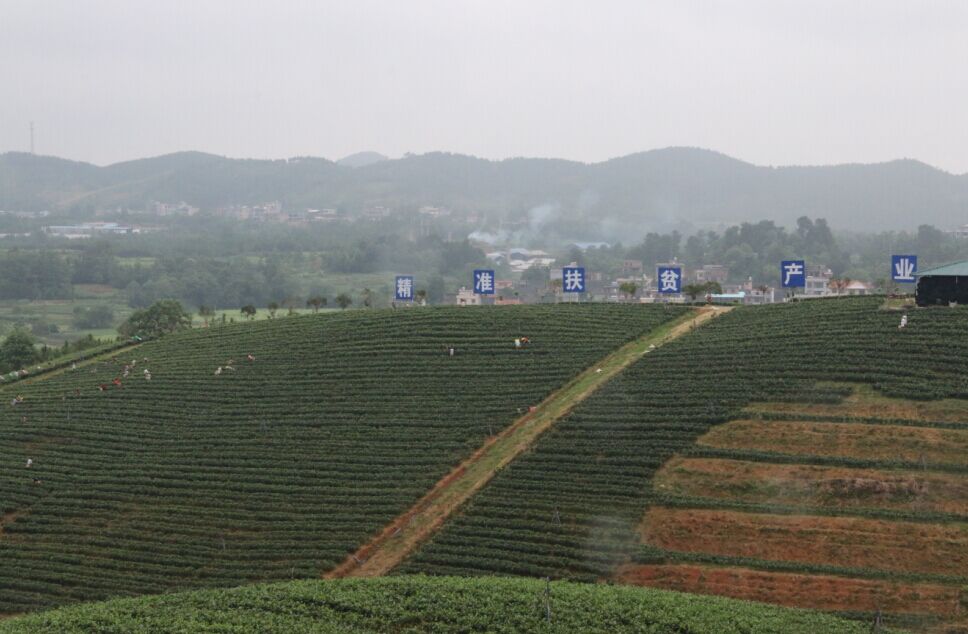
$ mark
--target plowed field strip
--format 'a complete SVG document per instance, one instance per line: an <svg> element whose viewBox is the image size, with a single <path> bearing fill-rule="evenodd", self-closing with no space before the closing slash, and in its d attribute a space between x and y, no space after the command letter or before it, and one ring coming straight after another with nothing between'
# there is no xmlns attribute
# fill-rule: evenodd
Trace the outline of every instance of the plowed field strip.
<svg viewBox="0 0 968 634"><path fill-rule="evenodd" d="M618 571L615 579L621 583L701 594L710 594L797 607L839 611L874 611L881 609L891 613L910 614L931 614L949 617L959 615L960 592L958 588L940 585L856 579L826 575L768 572L736 567L722 567L682 564L659 564L655 565L628 565Z"/></svg>
<svg viewBox="0 0 968 634"><path fill-rule="evenodd" d="M687 333L728 309L706 307L679 318L624 346L591 367L545 400L538 407L489 440L473 454L439 482L410 509L398 517L338 566L323 576L330 578L353 576L378 576L387 573L403 561L414 549L433 535L451 514L486 484L498 471L531 446L538 437L609 380L651 350Z"/></svg>
<svg viewBox="0 0 968 634"><path fill-rule="evenodd" d="M886 509L921 512L930 511L968 516L968 475L935 473L921 471L862 469L806 465L773 464L729 459L675 458L667 463L655 476L654 487L658 493L758 503L778 504L841 510L860 509Z"/></svg>
<svg viewBox="0 0 968 634"><path fill-rule="evenodd" d="M866 425L862 424L796 421L773 421L740 419L715 427L697 441L699 445L720 448L779 452L783 453L852 458L963 465L968 464L968 430L957 430L891 425Z"/></svg>
<svg viewBox="0 0 968 634"><path fill-rule="evenodd" d="M655 507L648 511L640 527L643 543L679 552L700 552L719 555L893 571L961 575L968 569L968 524L928 524L860 518L776 515L700 509L675 509Z"/></svg>
<svg viewBox="0 0 968 634"><path fill-rule="evenodd" d="M904 420L927 422L933 421L959 423L968 422L968 400L958 399L946 399L935 401L915 401L888 397L878 393L870 385L854 385L854 392L840 403L834 404L810 403L781 403L771 402L751 404L746 410L751 412L800 414L812 416L834 416Z"/></svg>

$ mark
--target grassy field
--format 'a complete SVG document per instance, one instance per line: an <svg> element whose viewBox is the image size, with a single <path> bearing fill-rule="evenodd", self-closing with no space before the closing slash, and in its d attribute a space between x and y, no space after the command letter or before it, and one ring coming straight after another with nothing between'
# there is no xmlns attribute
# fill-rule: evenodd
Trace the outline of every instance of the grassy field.
<svg viewBox="0 0 968 634"><path fill-rule="evenodd" d="M325 581L303 581L147 597L71 607L0 622L0 634L98 632L112 633L141 632L220 632L355 633L375 632L450 633L485 632L515 634L521 632L691 634L867 634L869 626L814 612L787 609L747 602L628 587L555 582L548 585L539 580L508 578L454 578L396 577L390 578Z"/></svg>
<svg viewBox="0 0 968 634"><path fill-rule="evenodd" d="M133 312L119 292L105 287L85 287L78 285L75 289L75 300L0 300L0 338L18 326L32 331L40 342L52 346L60 346L66 341L74 341L90 334L97 338L113 339L117 336L116 325L120 323ZM95 306L108 306L114 312L114 324L110 327L94 329L76 328L73 322L75 308L89 308ZM41 328L30 328L35 322L55 326L56 332Z"/></svg>

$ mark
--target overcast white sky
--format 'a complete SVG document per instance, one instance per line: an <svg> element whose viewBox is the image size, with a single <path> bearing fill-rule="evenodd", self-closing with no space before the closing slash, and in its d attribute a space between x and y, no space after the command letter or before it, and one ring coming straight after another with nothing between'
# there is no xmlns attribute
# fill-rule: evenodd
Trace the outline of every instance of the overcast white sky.
<svg viewBox="0 0 968 634"><path fill-rule="evenodd" d="M674 144L710 148L759 164L818 164L915 158L956 173L968 171L968 1L737 0L733 2L568 0L356 0L338 1L236 0L0 0L0 152L29 149L28 121L36 121L36 151L101 164L188 149L240 157L277 158L306 154L334 158L368 148L393 156L441 149L491 158L540 156L592 161Z"/></svg>

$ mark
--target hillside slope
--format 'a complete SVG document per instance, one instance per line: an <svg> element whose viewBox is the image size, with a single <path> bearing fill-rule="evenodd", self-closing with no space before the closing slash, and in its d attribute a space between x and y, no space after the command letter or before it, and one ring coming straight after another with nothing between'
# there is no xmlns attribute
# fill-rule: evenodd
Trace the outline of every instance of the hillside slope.
<svg viewBox="0 0 968 634"><path fill-rule="evenodd" d="M618 576L623 581L709 592L732 593L791 604L855 612L889 610L916 624L925 616L957 617L961 609L960 587L968 582L968 514L960 501L968 473L966 404L926 407L918 418L908 413L861 421L860 430L839 429L836 413L818 421L803 413L813 406L834 407L854 389L829 381L864 383L892 396L918 400L968 397L965 379L968 315L964 310L924 310L911 313L908 328L898 330L899 313L879 310L877 298L816 301L736 310L643 358L578 407L538 442L534 449L492 480L458 517L402 567L400 571L451 574L511 574L594 580ZM806 474L774 470L759 477L738 470L777 464L879 469L881 479L917 477L893 503L837 501L826 495L822 506L808 500L810 491L782 489L783 478L796 484L808 482ZM738 566L800 575L801 587L790 589L789 579L724 569ZM747 421L743 408L757 400L771 403L758 420ZM707 462L673 462L656 488L653 475L675 455ZM868 408L868 419L892 408L883 397ZM848 482L872 474L842 473L822 476ZM711 564L720 568L661 568L674 563ZM715 469L710 458L732 462ZM841 497L863 495L863 485ZM792 403L799 407L784 414L781 405Z"/></svg>
<svg viewBox="0 0 968 634"><path fill-rule="evenodd" d="M501 219L533 221L528 211L539 207L553 212L556 229L576 232L570 238L629 241L630 231L669 230L686 226L714 226L767 219L791 226L799 216L824 217L840 229L869 230L873 221L882 229L912 229L925 222L945 228L961 224L968 199L968 175L955 176L910 159L865 165L759 167L712 151L681 147L647 151L594 164L552 159L519 158L496 161L449 153L433 153L379 161L354 167L312 157L277 160L230 159L192 151L126 162L105 167L20 153L0 154L0 209L70 209L87 210L123 207L141 209L154 200L169 202L185 201L207 209L233 204L257 204L278 200L288 208L333 207L353 214L372 204L411 210L423 205L445 206L459 213L485 212L493 232Z"/></svg>
<svg viewBox="0 0 968 634"><path fill-rule="evenodd" d="M155 631L192 633L209 631L228 632L345 633L384 632L442 633L475 632L513 633L524 632L577 632L675 634L771 634L779 631L788 634L866 634L868 626L815 613L722 599L626 587L555 582L548 587L541 581L524 579L398 577L362 580L306 581L118 600L104 603L76 606L0 622L0 634Z"/></svg>
<svg viewBox="0 0 968 634"><path fill-rule="evenodd" d="M183 332L149 343L117 360L5 389L0 428L0 613L118 595L312 576L331 568L420 496L460 460L542 398L614 348L682 313L682 309L623 305L560 305L471 309L443 308L310 315ZM514 350L514 337L531 337L529 348ZM10 405L14 393L24 396L22 404Z"/></svg>

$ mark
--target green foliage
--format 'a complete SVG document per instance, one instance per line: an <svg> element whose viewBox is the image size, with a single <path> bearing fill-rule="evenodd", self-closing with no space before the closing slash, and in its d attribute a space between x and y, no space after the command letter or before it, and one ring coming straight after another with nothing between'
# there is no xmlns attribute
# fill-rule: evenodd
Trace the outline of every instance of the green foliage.
<svg viewBox="0 0 968 634"><path fill-rule="evenodd" d="M303 581L181 593L75 606L0 622L0 634L161 631L245 633L254 632L320 633L373 632L451 633L484 632L515 634L522 632L574 633L727 634L827 634L867 634L870 626L810 611L768 606L748 602L624 586L554 582L548 588L542 580L513 578L416 577Z"/></svg>
<svg viewBox="0 0 968 634"><path fill-rule="evenodd" d="M173 332L177 330L191 327L191 317L177 300L162 300L153 304L147 309L136 311L119 327L119 331L122 335L130 337L152 338Z"/></svg>
<svg viewBox="0 0 968 634"><path fill-rule="evenodd" d="M352 304L352 299L349 294L345 293L341 293L337 295L335 300L337 304L340 308L345 310L347 308Z"/></svg>
<svg viewBox="0 0 968 634"><path fill-rule="evenodd" d="M29 455L35 461L29 475L21 469L0 469L0 514L30 509L4 525L0 548L0 613L11 613L69 602L129 594L317 576L331 568L413 502L464 457L571 378L620 345L681 314L681 310L611 304L348 311L179 331L90 365L18 386L26 400L15 408L0 408L0 464L18 464ZM514 350L513 339L525 335L533 341L526 351ZM114 378L123 380L123 390L112 386ZM124 366L138 360L125 378Z"/></svg>
<svg viewBox="0 0 968 634"><path fill-rule="evenodd" d="M326 297L315 295L306 300L306 306L312 308L313 312L317 312L321 307L325 307L328 301Z"/></svg>
<svg viewBox="0 0 968 634"><path fill-rule="evenodd" d="M95 329L108 328L113 325L115 316L111 306L102 304L88 307L80 306L74 308L72 322L73 326L77 329Z"/></svg>
<svg viewBox="0 0 968 634"><path fill-rule="evenodd" d="M35 345L33 337L25 331L17 329L8 335L0 345L0 365L6 371L24 368L37 361L40 357Z"/></svg>
<svg viewBox="0 0 968 634"><path fill-rule="evenodd" d="M257 313L257 308L253 305L249 304L241 307L240 310L241 314L246 318L250 320L254 318Z"/></svg>
<svg viewBox="0 0 968 634"><path fill-rule="evenodd" d="M70 297L71 289L70 281L71 271L69 264L58 254L51 252L40 252L22 251L14 249L0 254L0 299L53 299Z"/></svg>

